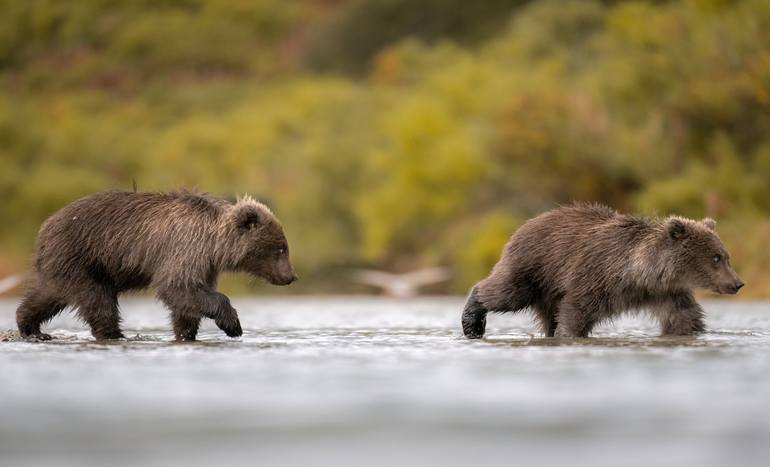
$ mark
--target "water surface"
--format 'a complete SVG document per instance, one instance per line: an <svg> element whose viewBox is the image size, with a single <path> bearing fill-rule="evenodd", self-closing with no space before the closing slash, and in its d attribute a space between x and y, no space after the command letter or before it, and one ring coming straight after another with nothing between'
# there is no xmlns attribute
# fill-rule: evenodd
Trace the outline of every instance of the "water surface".
<svg viewBox="0 0 770 467"><path fill-rule="evenodd" d="M140 299L122 301L126 341L96 343L81 323L69 316L58 317L47 329L56 337L51 343L0 342L0 465L149 465L216 465L239 462L250 465L323 466L428 465L557 465L576 462L580 465L766 465L770 455L770 303L706 302L708 333L696 338L659 338L653 322L645 317L627 318L598 328L593 339L562 340L539 338L533 321L527 315L491 316L486 340L464 340L459 327L460 298L383 299L355 298L234 299L245 331L241 339L229 339L207 321L196 343L173 343L166 312L156 301ZM14 300L0 302L0 330L13 328Z"/></svg>

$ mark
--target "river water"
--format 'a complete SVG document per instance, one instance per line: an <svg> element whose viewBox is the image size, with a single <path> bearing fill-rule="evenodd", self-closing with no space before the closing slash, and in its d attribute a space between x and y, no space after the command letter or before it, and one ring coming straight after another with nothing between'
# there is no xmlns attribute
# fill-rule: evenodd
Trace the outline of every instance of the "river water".
<svg viewBox="0 0 770 467"><path fill-rule="evenodd" d="M0 466L222 465L235 462L264 466L355 466L564 465L770 465L770 303L706 301L708 333L696 338L659 338L653 322L642 315L599 327L592 338L575 340L543 339L528 315L490 316L486 340L464 340L458 324L463 298L426 298L402 300L363 297L234 299L245 331L241 339L228 339L207 321L196 343L173 343L167 315L161 305L147 298L122 301L126 341L97 343L72 315L55 319L47 329L56 339L50 343L0 342ZM13 329L15 300L0 301L0 330Z"/></svg>

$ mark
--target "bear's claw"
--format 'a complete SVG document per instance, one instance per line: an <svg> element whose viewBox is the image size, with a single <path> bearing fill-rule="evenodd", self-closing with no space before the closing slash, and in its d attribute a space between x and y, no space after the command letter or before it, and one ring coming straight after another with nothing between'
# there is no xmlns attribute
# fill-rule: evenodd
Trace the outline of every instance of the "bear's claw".
<svg viewBox="0 0 770 467"><path fill-rule="evenodd" d="M238 319L233 320L216 320L215 323L228 337L239 337L243 334L241 325Z"/></svg>

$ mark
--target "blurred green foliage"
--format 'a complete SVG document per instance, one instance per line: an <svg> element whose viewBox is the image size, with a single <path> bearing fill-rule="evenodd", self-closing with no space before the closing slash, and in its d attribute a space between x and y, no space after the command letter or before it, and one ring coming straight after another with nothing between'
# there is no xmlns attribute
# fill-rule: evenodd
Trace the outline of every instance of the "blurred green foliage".
<svg viewBox="0 0 770 467"><path fill-rule="evenodd" d="M303 0L85 0L76 2L0 0L0 262L0 273L25 269L39 223L59 207L87 193L110 188L164 190L186 187L228 196L249 192L269 202L285 225L302 280L295 291L353 291L348 268L367 266L400 271L441 264L453 268L454 278L445 291L462 292L488 272L509 235L526 219L559 203L588 199L638 213L714 217L741 273L756 295L770 296L765 247L770 237L770 2L759 0L464 2L449 0Z"/></svg>

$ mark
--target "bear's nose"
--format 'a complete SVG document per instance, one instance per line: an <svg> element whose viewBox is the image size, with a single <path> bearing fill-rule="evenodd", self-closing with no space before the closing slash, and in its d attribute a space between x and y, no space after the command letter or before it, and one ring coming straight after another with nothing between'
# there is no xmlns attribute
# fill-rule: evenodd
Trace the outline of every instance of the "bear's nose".
<svg viewBox="0 0 770 467"><path fill-rule="evenodd" d="M735 284L736 291L742 288L745 284L740 280L737 280Z"/></svg>

